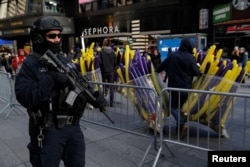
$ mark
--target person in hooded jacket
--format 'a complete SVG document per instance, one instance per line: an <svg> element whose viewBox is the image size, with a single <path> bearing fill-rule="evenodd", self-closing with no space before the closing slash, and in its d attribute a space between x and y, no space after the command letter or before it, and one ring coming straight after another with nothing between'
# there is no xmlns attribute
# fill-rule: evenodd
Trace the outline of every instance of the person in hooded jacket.
<svg viewBox="0 0 250 167"><path fill-rule="evenodd" d="M191 89L192 87L193 77L196 76L200 75L200 71L194 56L193 51L194 45L190 39L186 38L181 41L178 51L170 53L168 56L168 58L164 60L158 68L157 71L158 73L164 70L166 70L166 71L168 78L168 87L175 88L187 89ZM188 92L184 92L172 91L170 92L171 102L171 113L175 119L177 123L176 130L180 136L181 138L185 137L187 131L186 120L184 116L184 114L181 110L183 104L184 104L188 97Z"/></svg>
<svg viewBox="0 0 250 167"><path fill-rule="evenodd" d="M149 54L151 58L151 61L155 69L157 69L161 63L161 55L157 48L155 48L154 47L153 52L152 54Z"/></svg>
<svg viewBox="0 0 250 167"><path fill-rule="evenodd" d="M164 83L166 83L168 75L167 77L167 73L166 72L163 80ZM172 48L170 46L168 49L168 53L167 58L168 56L168 55L172 53Z"/></svg>
<svg viewBox="0 0 250 167"><path fill-rule="evenodd" d="M117 60L116 55L114 51L111 47L110 44L110 40L109 38L105 38L103 42L103 45L101 51L99 55L99 63L102 75L102 81L105 82L112 83L113 85L115 78L115 72L117 64ZM114 97L114 87L112 86L104 86L104 90L106 94L108 89L109 89L109 99L110 107L113 107Z"/></svg>
<svg viewBox="0 0 250 167"><path fill-rule="evenodd" d="M11 65L10 61L11 63L11 58L9 53L7 54L8 53L3 53L2 55L1 64L4 68L4 71L8 73L13 74L13 70L11 66Z"/></svg>
<svg viewBox="0 0 250 167"><path fill-rule="evenodd" d="M20 49L19 48L18 53L12 60L12 65L11 63L12 67L12 68L16 74L17 69L20 64L22 64L23 60L24 62L25 57L25 53L24 49Z"/></svg>
<svg viewBox="0 0 250 167"><path fill-rule="evenodd" d="M33 167L59 167L61 159L64 163L65 167L85 167L85 146L84 137L80 125L80 119L82 116L87 103L89 102L97 108L104 108L106 105L106 101L102 94L103 93L96 93L90 90L95 98L94 102L89 100L86 92L76 93L76 99L70 103L65 100L70 94L76 90L75 81L64 72L54 66L53 61L49 61L46 55L50 53L59 59L58 62L60 61L64 66L72 69L78 75L82 75L74 67L64 56L61 50L62 27L59 21L52 17L44 16L36 20L33 25L30 32L33 50L25 59L19 72L16 76L15 83L15 92L16 98L20 104L26 108L29 115L29 129L30 141L27 147L28 147L30 155L30 161Z"/></svg>

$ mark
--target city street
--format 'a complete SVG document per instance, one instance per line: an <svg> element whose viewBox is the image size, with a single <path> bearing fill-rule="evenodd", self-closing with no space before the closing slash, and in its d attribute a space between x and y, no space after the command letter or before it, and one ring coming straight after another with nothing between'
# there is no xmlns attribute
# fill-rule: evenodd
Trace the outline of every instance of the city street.
<svg viewBox="0 0 250 167"><path fill-rule="evenodd" d="M94 120L87 120L94 111L90 110L86 111L84 118L81 124L86 144L86 167L127 167L138 166L142 159L145 158L142 164L143 167L151 167L153 164L156 157L157 151L154 146L153 139L154 134L153 131L148 129L142 121L138 121L133 124L123 125L127 119L136 118L135 116L128 118L124 118L120 119L121 115L115 112L115 108L107 107L107 114L113 119L121 122L117 122L120 127L112 125L101 113L97 115L101 118L96 121ZM26 147L29 138L28 135L28 116L18 110L17 107L23 111L25 111L22 107L16 106L10 106L9 108L0 114L1 118L0 133L0 167L30 167L28 156L28 151ZM216 150L249 150L250 146L250 131L249 112L245 115L241 114L244 112L234 113L233 121L229 119L227 122L227 130L229 134L229 138L220 138L220 145L218 145L218 136L212 132L208 142L206 127L200 126L199 133L199 137L197 137L197 129L193 127L196 123L192 123L189 134L189 141L184 140L178 142L186 144L188 143L192 144L198 141L201 146L208 145L212 147ZM157 162L158 167L172 166L177 167L198 167L207 166L207 151L172 143L168 141L161 152L162 155ZM249 108L249 99L245 100L238 99L235 103L235 111L243 111L245 107ZM246 94L250 93L250 88L247 86L250 82L247 78L245 85L240 87L239 93ZM172 139L176 139L176 134L173 132L171 133ZM144 155L148 147L150 148L148 153L144 158ZM11 111L12 111L6 120L4 117ZM167 138L169 134L165 131L164 136ZM103 123L106 126L98 125L96 123ZM4 103L0 102L0 107L2 107ZM105 122L99 122L99 120L103 120ZM122 104L116 104L117 107ZM167 121L173 118L169 117ZM93 121L95 123L90 123L89 121ZM128 131L123 131L124 129L128 129ZM110 125L111 127L107 127L106 125ZM114 126L116 128L110 128Z"/></svg>

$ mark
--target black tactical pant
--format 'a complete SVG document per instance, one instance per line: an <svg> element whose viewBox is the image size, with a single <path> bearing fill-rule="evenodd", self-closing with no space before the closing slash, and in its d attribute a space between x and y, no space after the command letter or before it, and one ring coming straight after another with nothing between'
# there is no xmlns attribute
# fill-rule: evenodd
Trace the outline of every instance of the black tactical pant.
<svg viewBox="0 0 250 167"><path fill-rule="evenodd" d="M114 84L114 80L115 74L114 72L105 72L107 73L102 73L102 81L104 82L108 81L106 82L109 83ZM109 97L110 102L110 106L113 106L114 96L114 87L110 85L105 85L104 88L104 92L107 93L108 88L110 92Z"/></svg>
<svg viewBox="0 0 250 167"><path fill-rule="evenodd" d="M48 130L43 130L44 138L42 143L42 147L38 147L38 141L33 138L27 147L28 147L30 154L30 161L33 167L59 167L60 160L63 160L65 167L85 167L85 143L83 134L80 128L79 122L75 124L65 125L63 128L59 129L52 125Z"/></svg>

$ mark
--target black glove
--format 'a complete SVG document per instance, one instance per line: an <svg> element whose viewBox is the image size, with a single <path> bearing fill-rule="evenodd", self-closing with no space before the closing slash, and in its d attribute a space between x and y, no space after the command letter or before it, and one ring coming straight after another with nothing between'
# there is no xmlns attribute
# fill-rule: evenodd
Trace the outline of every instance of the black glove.
<svg viewBox="0 0 250 167"><path fill-rule="evenodd" d="M52 79L54 81L55 87L62 89L66 88L67 86L70 90L74 90L75 88L75 86L65 74L59 72L51 71L48 73L49 75Z"/></svg>
<svg viewBox="0 0 250 167"><path fill-rule="evenodd" d="M87 101L83 94L81 92L77 97L73 105L76 110L80 112L83 111L84 111L84 110L86 106Z"/></svg>
<svg viewBox="0 0 250 167"><path fill-rule="evenodd" d="M107 102L105 98L104 97L103 93L98 92L100 91L95 91L97 92L94 92L94 96L96 99L93 105L93 106L97 108L104 109L107 104Z"/></svg>
<svg viewBox="0 0 250 167"><path fill-rule="evenodd" d="M41 57L40 57L39 61L42 65L46 67L50 70L55 70L56 68L53 64L49 63L47 59L46 60L43 56Z"/></svg>

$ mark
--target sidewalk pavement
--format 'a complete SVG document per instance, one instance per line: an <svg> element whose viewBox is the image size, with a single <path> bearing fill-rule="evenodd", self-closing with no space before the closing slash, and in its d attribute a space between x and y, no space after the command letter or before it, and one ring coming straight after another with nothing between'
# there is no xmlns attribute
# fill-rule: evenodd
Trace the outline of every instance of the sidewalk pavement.
<svg viewBox="0 0 250 167"><path fill-rule="evenodd" d="M85 137L86 149L86 167L137 167L143 158L148 147L152 142L152 138L147 137L126 132L82 121L81 124L82 130ZM19 112L13 108L9 108L0 114L0 167L31 167L29 160L29 153L26 147L29 141L28 130L28 116L21 112ZM171 143L167 143L167 145L174 155L174 158L165 146L163 147L162 154L157 162L157 167L203 167L207 166L207 152L200 150ZM156 149L152 146L144 161L142 167L152 167L157 153ZM250 88L248 86L240 87L239 93L245 93L250 92ZM7 119L3 118L11 111L12 111ZM4 105L0 100L0 110ZM26 110L21 107L24 112ZM62 167L65 165L61 164L60 166ZM250 85L248 81L246 83Z"/></svg>
<svg viewBox="0 0 250 167"><path fill-rule="evenodd" d="M85 137L86 149L86 167L137 167L141 161L148 147L153 142L152 138L125 132L110 128L82 121L81 125L83 133ZM14 110L6 120L4 116L11 110L7 110L0 114L0 167L31 167L29 160L29 153L26 147L29 141L28 130L28 116L16 111L16 113L14 108L9 108ZM168 150L166 146L161 153L165 156L161 156L157 162L157 167L197 167L207 166L207 152L178 145L168 143L167 145L174 155L174 158ZM157 152L153 146L152 146L142 165L144 167L151 167L154 163ZM0 103L0 108L2 107L2 103ZM60 166L62 167L65 165L61 164Z"/></svg>

